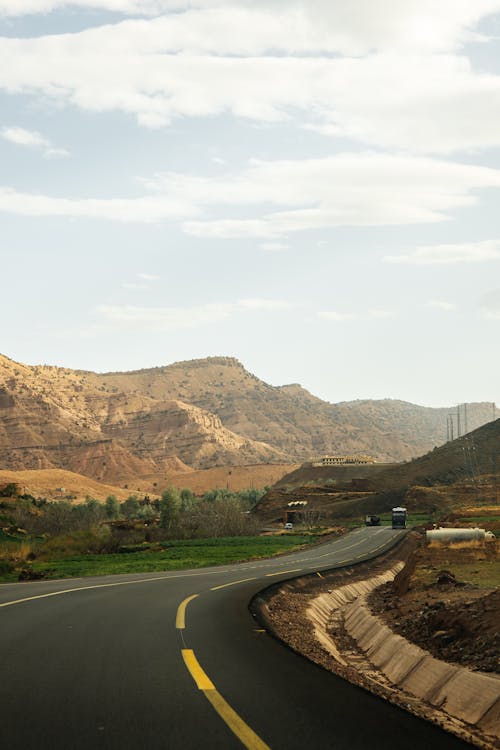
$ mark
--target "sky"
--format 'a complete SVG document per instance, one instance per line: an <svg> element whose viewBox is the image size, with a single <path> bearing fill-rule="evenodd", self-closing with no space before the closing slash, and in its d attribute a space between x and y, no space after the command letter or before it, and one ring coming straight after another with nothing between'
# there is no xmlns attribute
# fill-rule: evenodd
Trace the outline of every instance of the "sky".
<svg viewBox="0 0 500 750"><path fill-rule="evenodd" d="M247 0L0 0L0 207L1 353L17 361L100 371L132 370L209 356L234 356L258 377L274 385L296 382L330 402L369 398L395 398L430 406L447 406L466 401L500 401L500 0Z"/></svg>

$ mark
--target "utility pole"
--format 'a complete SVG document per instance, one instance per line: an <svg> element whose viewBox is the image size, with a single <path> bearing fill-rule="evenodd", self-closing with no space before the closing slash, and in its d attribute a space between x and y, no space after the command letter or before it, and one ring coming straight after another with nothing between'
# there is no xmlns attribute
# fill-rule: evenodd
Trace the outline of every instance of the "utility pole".
<svg viewBox="0 0 500 750"><path fill-rule="evenodd" d="M461 435L461 429L460 410L460 406L458 403L457 408L457 437L459 438Z"/></svg>
<svg viewBox="0 0 500 750"><path fill-rule="evenodd" d="M464 408L464 431L466 435L468 432L468 427L467 408L467 403L465 403L463 404Z"/></svg>
<svg viewBox="0 0 500 750"><path fill-rule="evenodd" d="M453 418L453 414L448 413L448 422L449 440L452 441L454 440L454 431Z"/></svg>

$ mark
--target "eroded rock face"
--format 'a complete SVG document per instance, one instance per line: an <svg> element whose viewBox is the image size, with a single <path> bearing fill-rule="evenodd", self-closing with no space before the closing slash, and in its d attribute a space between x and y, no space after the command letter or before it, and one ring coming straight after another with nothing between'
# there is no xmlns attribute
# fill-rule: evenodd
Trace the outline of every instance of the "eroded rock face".
<svg viewBox="0 0 500 750"><path fill-rule="evenodd" d="M448 409L430 409L396 401L359 401L334 405L316 398L298 385L274 387L258 379L233 358L216 357L134 372L100 374L54 367L22 365L0 355L0 464L11 469L62 467L113 483L131 472L145 474L163 468L172 460L197 469L220 464L242 464L309 460L315 454L342 452L367 453L382 461L400 461L423 453L441 441ZM491 419L491 404L469 407L469 427Z"/></svg>
<svg viewBox="0 0 500 750"><path fill-rule="evenodd" d="M4 467L17 470L61 467L105 481L121 481L132 474L146 474L163 469L202 468L216 463L241 464L283 460L285 456L281 451L263 443L240 436L223 426L220 417L196 406L172 399L162 400L148 393L148 383L142 388L125 391L98 375L50 367L25 367L0 356L0 459Z"/></svg>

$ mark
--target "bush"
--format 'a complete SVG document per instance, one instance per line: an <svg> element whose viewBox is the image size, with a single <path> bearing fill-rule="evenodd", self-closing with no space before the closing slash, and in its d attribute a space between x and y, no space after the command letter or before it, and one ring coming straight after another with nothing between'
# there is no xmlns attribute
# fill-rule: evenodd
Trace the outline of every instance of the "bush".
<svg viewBox="0 0 500 750"><path fill-rule="evenodd" d="M44 545L39 557L46 559L70 557L89 554L98 554L115 550L110 548L116 547L112 542L110 529L105 525L96 530L81 530L72 532L51 538Z"/></svg>

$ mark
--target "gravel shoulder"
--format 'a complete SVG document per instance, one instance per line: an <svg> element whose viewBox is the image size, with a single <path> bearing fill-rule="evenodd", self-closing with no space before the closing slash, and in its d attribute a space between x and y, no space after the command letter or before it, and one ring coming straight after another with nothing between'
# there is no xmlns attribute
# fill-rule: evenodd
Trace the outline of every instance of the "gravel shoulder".
<svg viewBox="0 0 500 750"><path fill-rule="evenodd" d="M396 632L425 649L441 660L494 675L499 673L499 651L500 591L495 583L498 575L498 550L495 541L488 546L450 549L427 547L422 543L422 536L412 531L403 543L386 555L371 562L325 574L311 576L268 589L253 605L271 633L299 653L351 682L376 694L423 718L429 719L479 747L488 748L494 747L479 733L469 733L468 729L394 687L369 663L345 629L341 618L332 618L328 630L343 657L340 661L323 649L314 634L314 628L306 613L312 599L352 582L365 580L382 572L399 559L407 563L394 581L379 588L369 596L369 607Z"/></svg>

